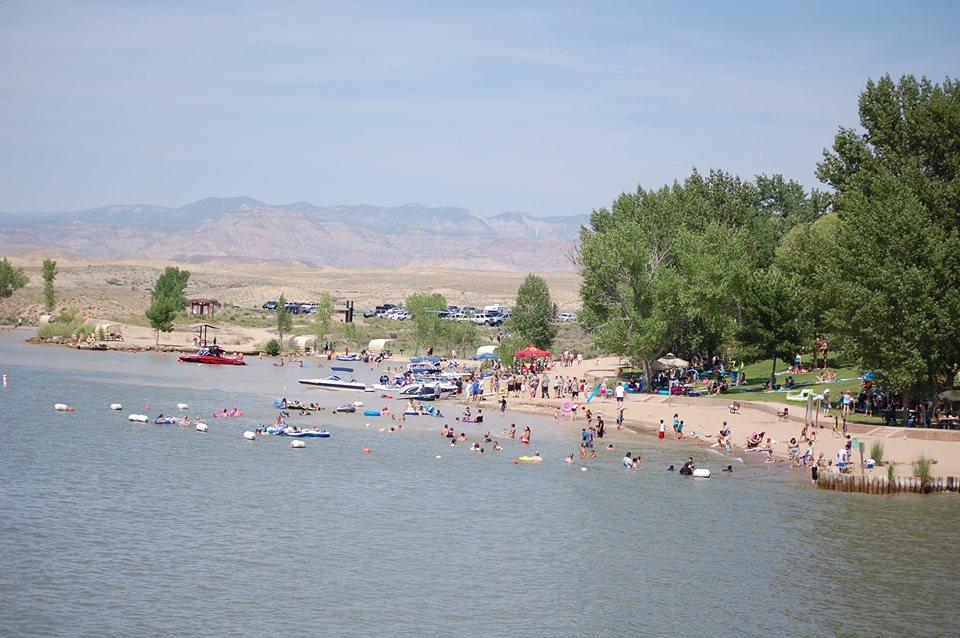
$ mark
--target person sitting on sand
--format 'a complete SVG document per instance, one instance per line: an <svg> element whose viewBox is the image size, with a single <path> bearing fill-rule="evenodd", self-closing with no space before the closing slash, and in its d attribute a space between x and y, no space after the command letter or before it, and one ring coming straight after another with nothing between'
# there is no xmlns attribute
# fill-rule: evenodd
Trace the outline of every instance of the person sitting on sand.
<svg viewBox="0 0 960 638"><path fill-rule="evenodd" d="M756 432L752 433L750 437L748 437L746 444L746 449L750 450L758 447L762 443L765 432L762 431L758 433Z"/></svg>

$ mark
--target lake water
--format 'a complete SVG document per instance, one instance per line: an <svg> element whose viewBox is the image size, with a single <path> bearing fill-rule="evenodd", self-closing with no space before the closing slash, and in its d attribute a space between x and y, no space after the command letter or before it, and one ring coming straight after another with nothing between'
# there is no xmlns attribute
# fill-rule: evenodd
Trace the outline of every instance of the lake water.
<svg viewBox="0 0 960 638"><path fill-rule="evenodd" d="M728 461L694 450L698 464L715 470L711 480L694 480L664 471L689 453L639 436L629 447L646 458L644 469L628 473L619 464L624 446L589 464L587 473L560 460L577 446L576 436L547 420L508 411L508 419L534 428L534 446L548 460L539 466L509 464L521 446L508 440L502 453L478 455L446 444L437 434L441 419L411 418L403 435L379 433L386 420L329 414L297 422L325 425L334 435L294 451L286 438L268 437L244 443L241 432L276 417L271 400L280 394L333 406L357 398L380 404L373 396L297 389L297 377L328 374L326 369L277 368L260 360L240 369L186 365L152 354L95 353L21 343L26 333L0 333L0 369L11 381L0 400L0 634L17 636L252 635L417 636L700 635L956 635L959 618L954 581L960 572L960 501L951 496L881 498L816 490L779 469L737 466L732 477L718 472ZM210 430L128 423L129 412L173 413L178 402L190 403L192 415L238 404L249 416L237 419L209 419ZM491 414L485 428L498 433L505 421ZM53 413L57 401L77 407L75 413ZM107 410L114 401L124 404L122 413ZM369 378L380 375L359 364Z"/></svg>

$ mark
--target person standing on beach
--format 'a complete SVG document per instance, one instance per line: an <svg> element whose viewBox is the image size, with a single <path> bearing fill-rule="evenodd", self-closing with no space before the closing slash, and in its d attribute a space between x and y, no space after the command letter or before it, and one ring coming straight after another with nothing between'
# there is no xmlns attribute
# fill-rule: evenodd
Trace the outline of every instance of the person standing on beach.
<svg viewBox="0 0 960 638"><path fill-rule="evenodd" d="M663 441L665 437L665 425L663 420L661 419L659 423L658 433L658 437L659 443Z"/></svg>
<svg viewBox="0 0 960 638"><path fill-rule="evenodd" d="M616 400L618 404L622 404L624 402L625 390L623 382L620 382L615 389L615 394Z"/></svg>
<svg viewBox="0 0 960 638"><path fill-rule="evenodd" d="M617 431L622 430L623 426L624 416L624 408L620 407L617 414L616 421Z"/></svg>

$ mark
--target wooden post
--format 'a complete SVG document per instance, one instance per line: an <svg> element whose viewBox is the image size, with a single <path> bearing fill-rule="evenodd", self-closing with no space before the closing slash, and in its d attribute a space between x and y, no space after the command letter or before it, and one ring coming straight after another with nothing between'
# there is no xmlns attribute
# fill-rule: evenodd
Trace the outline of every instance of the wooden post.
<svg viewBox="0 0 960 638"><path fill-rule="evenodd" d="M865 442L861 440L859 442L860 468L860 472L862 477L864 474L864 452Z"/></svg>

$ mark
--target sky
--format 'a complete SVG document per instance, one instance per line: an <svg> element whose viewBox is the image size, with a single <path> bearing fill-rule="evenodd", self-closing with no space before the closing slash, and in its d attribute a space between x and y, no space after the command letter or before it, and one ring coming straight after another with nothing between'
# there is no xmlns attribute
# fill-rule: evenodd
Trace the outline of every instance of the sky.
<svg viewBox="0 0 960 638"><path fill-rule="evenodd" d="M815 188L814 168L839 127L857 124L857 97L869 78L910 73L939 81L960 71L960 2L561 2L275 2L0 1L0 211L75 210L111 204L143 203L176 206L208 196L245 195L276 204L305 200L320 205L350 204L460 206L484 213L522 211L537 215L577 215L608 204L621 192L673 182L698 169L718 168L745 176L779 173Z"/></svg>

